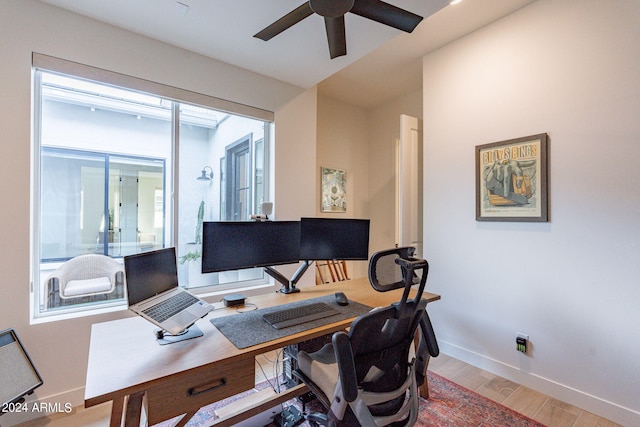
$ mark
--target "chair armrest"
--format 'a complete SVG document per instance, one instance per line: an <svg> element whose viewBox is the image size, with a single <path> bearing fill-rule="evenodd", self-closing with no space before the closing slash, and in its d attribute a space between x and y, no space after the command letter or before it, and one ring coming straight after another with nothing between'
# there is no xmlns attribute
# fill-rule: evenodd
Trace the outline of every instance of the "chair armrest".
<svg viewBox="0 0 640 427"><path fill-rule="evenodd" d="M332 337L332 343L338 368L339 376L344 398L348 402L352 402L357 398L358 392L356 371L350 341L348 335L343 332L336 332Z"/></svg>
<svg viewBox="0 0 640 427"><path fill-rule="evenodd" d="M423 384L427 374L427 370L430 357L437 357L439 354L439 349L435 335L428 314L425 309L420 320L420 338L418 348L416 352L415 367L416 380L419 385Z"/></svg>
<svg viewBox="0 0 640 427"><path fill-rule="evenodd" d="M425 309L421 318L420 325L423 337L426 343L429 353L432 357L437 357L439 354L439 348L435 334L428 314Z"/></svg>

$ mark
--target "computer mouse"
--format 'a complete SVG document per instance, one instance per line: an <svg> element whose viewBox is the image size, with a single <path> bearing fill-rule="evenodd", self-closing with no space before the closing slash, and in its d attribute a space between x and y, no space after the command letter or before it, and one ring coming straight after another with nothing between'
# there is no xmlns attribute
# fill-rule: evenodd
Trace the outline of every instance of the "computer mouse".
<svg viewBox="0 0 640 427"><path fill-rule="evenodd" d="M336 302L338 305L345 306L349 304L349 301L345 294L342 292L336 292L335 294Z"/></svg>

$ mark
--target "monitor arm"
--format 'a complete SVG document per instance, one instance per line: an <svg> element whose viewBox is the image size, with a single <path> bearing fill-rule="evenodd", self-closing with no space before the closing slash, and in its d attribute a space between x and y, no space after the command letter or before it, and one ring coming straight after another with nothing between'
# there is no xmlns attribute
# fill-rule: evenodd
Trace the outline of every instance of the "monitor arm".
<svg viewBox="0 0 640 427"><path fill-rule="evenodd" d="M277 281L283 285L279 291L285 294L301 292L296 287L296 285L301 278L313 262L314 261L304 260L302 264L298 268L291 279L287 279L284 275L279 272L273 267L264 267L264 271L272 277Z"/></svg>

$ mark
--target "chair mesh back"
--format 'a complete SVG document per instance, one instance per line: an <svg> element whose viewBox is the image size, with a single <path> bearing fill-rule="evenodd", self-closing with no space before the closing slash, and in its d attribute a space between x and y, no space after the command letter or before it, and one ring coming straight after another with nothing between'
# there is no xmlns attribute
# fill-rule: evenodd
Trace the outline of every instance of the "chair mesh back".
<svg viewBox="0 0 640 427"><path fill-rule="evenodd" d="M413 344L416 330L425 307L426 302L418 304L412 302L408 304L412 308L413 316L398 318L398 306L391 306L376 310L358 317L352 324L349 334L349 338L352 348L358 386L368 392L387 392L398 389L405 381L407 377L409 360L409 352ZM388 415L396 413L404 403L405 395L381 404L367 407L374 416Z"/></svg>
<svg viewBox="0 0 640 427"><path fill-rule="evenodd" d="M394 261L400 256L396 253L382 255L378 260L375 267L375 272L378 283L383 286L392 286L403 282L402 268Z"/></svg>
<svg viewBox="0 0 640 427"><path fill-rule="evenodd" d="M412 247L400 247L377 252L371 256L369 267L369 276L370 282L374 289L381 292L384 292L405 287L403 270L401 266L396 263L397 258L410 259L416 250Z"/></svg>

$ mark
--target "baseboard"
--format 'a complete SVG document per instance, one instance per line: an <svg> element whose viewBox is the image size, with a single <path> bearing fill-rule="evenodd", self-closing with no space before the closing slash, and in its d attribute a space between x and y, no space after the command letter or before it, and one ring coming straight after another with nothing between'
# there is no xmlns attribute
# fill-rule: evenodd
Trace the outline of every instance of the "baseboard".
<svg viewBox="0 0 640 427"><path fill-rule="evenodd" d="M483 355L438 339L439 348L442 353L527 387L567 403L624 426L640 425L640 412L635 411L549 379L540 376Z"/></svg>

